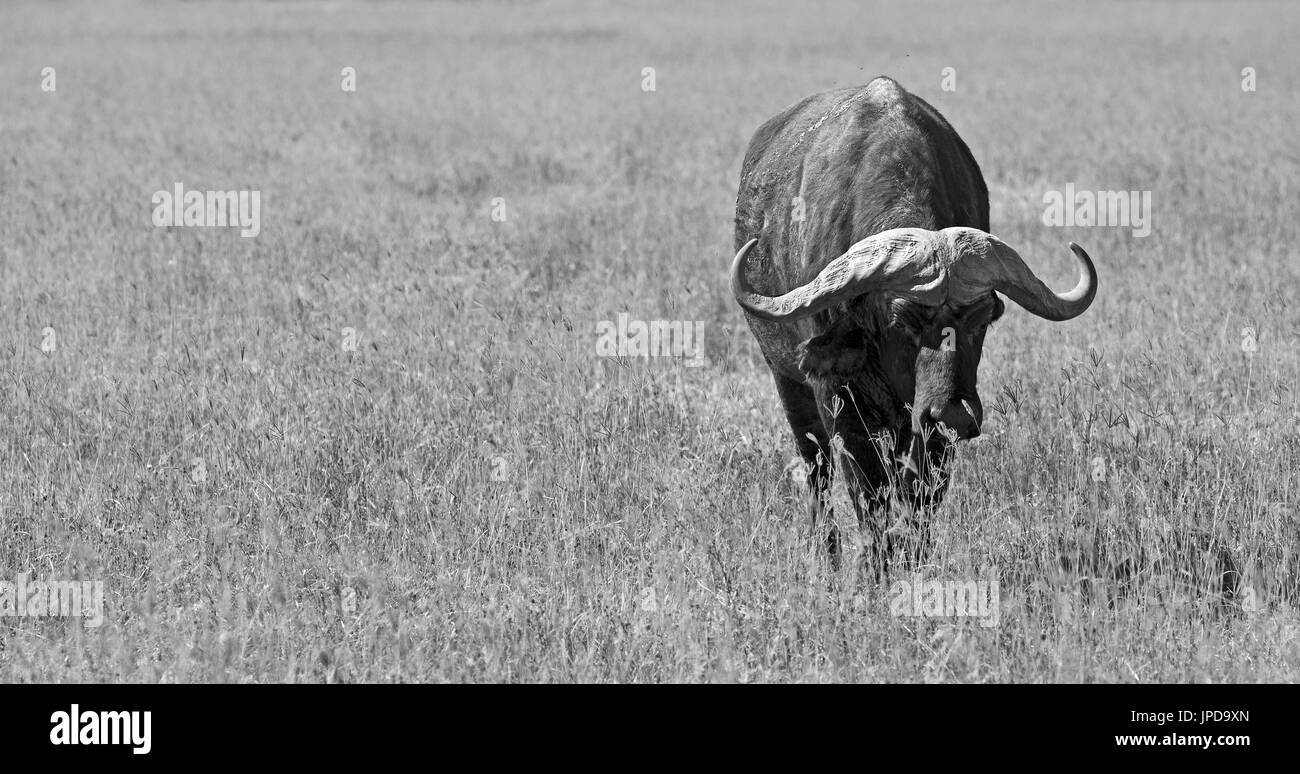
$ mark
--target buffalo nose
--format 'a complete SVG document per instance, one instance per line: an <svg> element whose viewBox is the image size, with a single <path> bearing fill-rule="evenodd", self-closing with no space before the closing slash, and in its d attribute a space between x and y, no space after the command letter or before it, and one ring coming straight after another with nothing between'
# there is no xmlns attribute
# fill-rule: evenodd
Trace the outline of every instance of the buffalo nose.
<svg viewBox="0 0 1300 774"><path fill-rule="evenodd" d="M979 421L974 415L973 408L965 401L953 401L944 406L933 406L930 410L930 415L935 422L941 423L950 429L961 439L971 439L980 435Z"/></svg>

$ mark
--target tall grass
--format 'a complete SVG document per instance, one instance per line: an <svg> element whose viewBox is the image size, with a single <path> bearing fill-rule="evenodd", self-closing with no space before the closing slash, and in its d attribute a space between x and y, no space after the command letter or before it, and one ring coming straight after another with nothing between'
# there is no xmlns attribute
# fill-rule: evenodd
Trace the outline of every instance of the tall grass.
<svg viewBox="0 0 1300 774"><path fill-rule="evenodd" d="M1132 4L831 6L805 14L786 4L599 10L572 4L262 4L116 5L18 4L0 27L0 377L0 576L103 579L108 594L103 627L58 618L0 618L0 678L9 681L1293 681L1300 663L1296 614L1299 319L1294 130L1300 119L1291 5ZM1012 307L988 336L981 373L986 436L960 450L948 499L937 514L929 577L968 578L995 569L1003 592L1000 624L889 616L889 592L853 561L833 575L805 522L805 494L787 471L794 448L766 368L726 289L735 190L744 143L759 123L803 95L888 73L943 111L972 148L990 183L994 228L1055 288L1070 282L1069 239L1085 245L1100 265L1101 295L1085 317L1050 325ZM595 357L595 323L617 316L705 321L708 365ZM1116 229L1044 227L1041 196L1070 182L1089 189L1152 190L1156 227L1145 240ZM150 194L180 181L190 188L261 189L263 232L152 227ZM1258 69L1258 92L1240 90L1242 67ZM344 66L357 67L357 92L340 91ZM940 91L940 70L957 68L957 91ZM57 68L57 92L40 91L44 66ZM1258 351L1242 352L1241 328L1257 330ZM656 68L656 92L642 92L642 68ZM356 352L341 347L345 327L361 334ZM490 218L495 197L505 199L507 221Z"/></svg>

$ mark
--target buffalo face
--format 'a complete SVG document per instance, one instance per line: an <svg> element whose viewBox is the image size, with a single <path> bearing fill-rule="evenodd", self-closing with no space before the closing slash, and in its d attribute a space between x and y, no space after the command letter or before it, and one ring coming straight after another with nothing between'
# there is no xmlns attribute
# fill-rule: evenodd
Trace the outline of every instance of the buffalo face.
<svg viewBox="0 0 1300 774"><path fill-rule="evenodd" d="M909 308L895 318L886 337L886 371L894 376L897 393L911 405L911 431L917 435L928 435L938 428L952 433L960 440L979 436L984 410L976 387L984 337L990 324L1005 311L1002 302L991 294L980 302L958 307L945 304L937 308L907 304Z"/></svg>
<svg viewBox="0 0 1300 774"><path fill-rule="evenodd" d="M893 434L892 455L907 491L922 503L940 498L947 482L943 474L955 440L979 436L984 413L976 385L986 328L1005 311L999 293L1036 316L1049 321L1071 320L1089 308L1097 291L1097 270L1083 249L1071 243L1080 277L1072 290L1059 294L1041 283L1017 252L991 234L967 227L952 227L936 231L914 228L891 229L866 238L820 264L810 280L772 297L751 287L746 257L758 240L750 240L738 251L730 272L733 295L751 318L784 326L808 319L819 333L799 345L798 364L806 381L815 386L816 409L837 418L842 403L857 417L856 435L874 437L876 444ZM835 432L823 413L824 437ZM871 453L858 441L856 457Z"/></svg>
<svg viewBox="0 0 1300 774"><path fill-rule="evenodd" d="M991 292L972 304L928 306L900 298L870 302L836 322L826 333L810 338L799 347L799 367L808 379L833 387L848 386L873 399L872 408L879 412L872 424L911 432L921 438L946 432L962 440L979 436L984 410L976 387L984 337L990 324L1004 314L1004 303Z"/></svg>

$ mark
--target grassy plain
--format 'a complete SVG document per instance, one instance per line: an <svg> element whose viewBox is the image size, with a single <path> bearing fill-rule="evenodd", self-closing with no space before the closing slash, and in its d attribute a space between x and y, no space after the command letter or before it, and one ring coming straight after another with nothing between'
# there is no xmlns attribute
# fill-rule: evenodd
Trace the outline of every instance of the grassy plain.
<svg viewBox="0 0 1300 774"><path fill-rule="evenodd" d="M0 617L0 681L1294 681L1300 664L1297 588L1300 490L1300 245L1296 7L1293 3L659 4L7 3L0 16L0 577L103 579L106 622ZM795 453L767 371L726 286L739 160L758 124L804 95L889 74L942 110L971 147L990 184L993 227L1055 288L1073 281L1067 241L1083 243L1100 266L1101 295L1085 317L1053 326L1012 307L989 335L980 376L989 425L958 457L953 488L937 517L933 578L972 578L996 568L1002 596L1000 622L890 617L887 592L849 568L832 578L786 466ZM703 320L708 365L596 357L594 326L623 312L642 320ZM1152 191L1154 225L1146 239L1117 228L1050 228L1041 223L1043 193L1065 187ZM181 181L190 189L260 189L263 231L152 227L150 196ZM1221 605L1213 591L1224 551L1243 571L1254 601ZM1126 582L1117 599L1083 592L1090 577ZM356 92L341 90L341 68L356 67ZM41 90L43 67L56 68L56 91ZM1257 90L1242 91L1243 67L1256 68ZM1256 329L1257 351L1243 352L1244 327ZM344 327L359 332L356 352L343 349ZM956 90L940 89L944 67L955 68Z"/></svg>

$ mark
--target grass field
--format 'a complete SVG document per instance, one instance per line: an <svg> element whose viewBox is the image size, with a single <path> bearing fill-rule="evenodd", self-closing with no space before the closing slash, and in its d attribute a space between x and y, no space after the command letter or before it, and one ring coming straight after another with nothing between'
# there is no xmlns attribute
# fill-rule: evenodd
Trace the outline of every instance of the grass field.
<svg viewBox="0 0 1300 774"><path fill-rule="evenodd" d="M1297 8L1289 3L848 3L812 10L783 3L656 7L575 3L343 4L336 3L7 3L0 16L0 576L104 581L104 625L63 618L0 617L0 681L1032 681L1292 681L1300 674L1300 521L1300 263ZM981 373L986 435L960 449L927 577L999 579L1000 623L890 616L888 593L851 562L835 576L805 522L804 495L787 470L795 450L767 370L726 286L740 158L756 126L802 96L888 74L941 110L971 147L989 182L993 227L1054 288L1072 284L1071 239L1097 260L1102 291L1084 317L1054 326L1011 306L988 336ZM261 234L245 239L234 229L154 228L152 194L175 186L261 191ZM636 319L703 321L706 364L597 356L595 326L622 313ZM1145 239L1118 228L1047 228L1043 193L1065 187L1152 191L1153 230ZM1225 600L1216 589L1225 565L1241 569L1243 592ZM356 92L341 89L342 68L356 68ZM1242 90L1244 67L1256 68L1256 91ZM943 68L955 68L956 90L941 89ZM1256 352L1242 351L1245 327L1256 330ZM42 90L44 67L56 70L56 90Z"/></svg>

